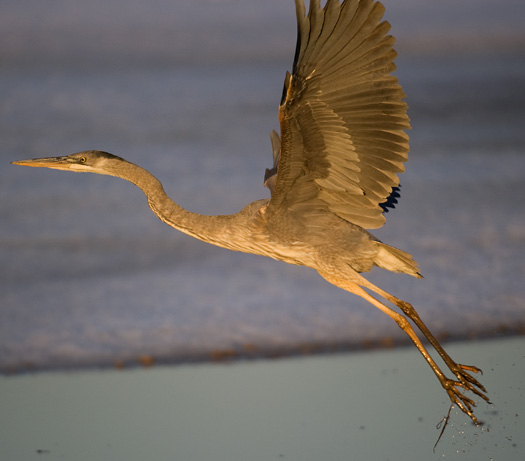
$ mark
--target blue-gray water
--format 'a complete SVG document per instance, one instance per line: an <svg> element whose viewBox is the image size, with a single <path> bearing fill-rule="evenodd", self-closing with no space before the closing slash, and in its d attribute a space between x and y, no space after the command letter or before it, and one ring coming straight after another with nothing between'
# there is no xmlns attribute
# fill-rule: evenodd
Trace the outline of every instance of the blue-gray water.
<svg viewBox="0 0 525 461"><path fill-rule="evenodd" d="M15 167L8 163L15 159L66 154L96 147L120 155L147 168L162 180L169 194L191 211L214 214L235 212L248 202L268 195L262 184L264 169L272 164L268 132L277 127L277 111L285 70L290 69L295 43L295 20L292 0L238 1L22 1L4 1L0 6L0 320L0 369L5 371L136 362L142 355L169 362L232 355L243 356L379 344L403 341L405 336L389 318L359 299L327 284L311 270L216 248L186 237L158 221L148 208L141 192L129 184L112 178ZM412 120L411 157L402 180L402 197L398 209L389 213L386 226L375 234L384 241L413 253L425 277L420 281L378 270L368 276L380 286L413 303L436 335L461 339L525 331L525 216L523 205L525 198L525 32L525 4L520 0L489 1L433 2L407 0L386 2L388 18L398 39L398 75L406 91Z"/></svg>
<svg viewBox="0 0 525 461"><path fill-rule="evenodd" d="M454 357L479 356L476 363L484 369L483 382L489 389L493 405L479 404L477 414L487 424L477 427L454 407L450 422L433 454L440 431L436 426L449 409L446 399L432 373L422 373L418 352L411 348L289 359L168 367L159 366L148 369L60 372L0 376L0 459L22 461L53 460L192 461L244 461L248 460L329 461L411 460L522 461L525 402L523 391L523 357L525 341L524 337L451 344L448 349Z"/></svg>

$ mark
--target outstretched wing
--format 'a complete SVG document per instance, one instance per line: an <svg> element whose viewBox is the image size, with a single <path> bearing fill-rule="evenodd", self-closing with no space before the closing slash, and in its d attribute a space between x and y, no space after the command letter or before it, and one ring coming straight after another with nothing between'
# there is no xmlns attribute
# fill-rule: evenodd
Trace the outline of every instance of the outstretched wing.
<svg viewBox="0 0 525 461"><path fill-rule="evenodd" d="M393 49L394 38L387 35L391 25L382 21L384 7L380 3L369 0L328 0L322 9L319 0L311 0L309 13L306 17L303 0L295 0L298 24L298 38L292 74L287 73L279 112L281 131L281 145L276 174L272 181L272 195L267 211L279 212L283 209L306 213L317 208L323 208L354 224L370 229L382 226L385 220L383 215L384 207L390 205L389 198L400 182L396 174L404 170L403 164L408 158L408 137L404 131L410 127L404 95L396 77L390 74L396 68L393 62L397 54Z"/></svg>

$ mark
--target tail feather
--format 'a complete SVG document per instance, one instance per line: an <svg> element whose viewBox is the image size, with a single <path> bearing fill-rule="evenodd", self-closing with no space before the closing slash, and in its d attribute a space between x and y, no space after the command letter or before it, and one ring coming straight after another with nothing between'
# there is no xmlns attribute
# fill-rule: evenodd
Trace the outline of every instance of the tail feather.
<svg viewBox="0 0 525 461"><path fill-rule="evenodd" d="M390 271L400 273L405 273L418 278L422 278L422 275L420 274L418 265L409 253L403 251L391 246L384 244L381 242L377 242L378 248L378 252L374 260L374 262L377 266Z"/></svg>

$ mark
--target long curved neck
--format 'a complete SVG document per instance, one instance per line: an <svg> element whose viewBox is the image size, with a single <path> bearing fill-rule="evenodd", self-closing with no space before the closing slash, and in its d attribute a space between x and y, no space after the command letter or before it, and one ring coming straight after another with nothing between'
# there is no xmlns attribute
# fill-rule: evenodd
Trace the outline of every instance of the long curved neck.
<svg viewBox="0 0 525 461"><path fill-rule="evenodd" d="M118 176L131 182L141 189L147 197L149 206L158 218L172 227L198 239L215 245L234 250L255 253L260 253L258 246L252 237L256 226L256 220L252 214L242 212L230 215L207 216L187 211L168 197L160 181L146 170L132 163L126 161L125 166L119 165Z"/></svg>

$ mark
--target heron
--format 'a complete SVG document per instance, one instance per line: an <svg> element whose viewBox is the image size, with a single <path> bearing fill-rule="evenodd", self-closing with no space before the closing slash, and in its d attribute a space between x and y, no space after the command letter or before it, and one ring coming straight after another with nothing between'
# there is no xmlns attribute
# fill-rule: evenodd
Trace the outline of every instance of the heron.
<svg viewBox="0 0 525 461"><path fill-rule="evenodd" d="M385 212L394 207L399 197L399 173L403 172L409 149L407 131L410 127L404 93L395 74L395 39L389 34L390 24L384 20L384 5L373 0L329 0L322 6L320 0L310 0L308 11L303 0L295 0L297 23L297 39L292 71L286 73L278 114L280 133L272 131L273 166L265 171L264 185L270 189L270 198L253 201L236 214L207 216L188 211L167 196L160 181L146 170L118 156L102 151L92 150L61 156L14 161L16 165L107 175L127 180L142 190L152 211L164 222L176 229L205 242L232 250L267 256L288 263L313 268L328 282L362 298L392 318L407 335L432 369L451 402L478 424L474 411L476 396L490 403L486 389L473 375L482 371L477 367L455 363L425 324L411 304L379 288L360 274L376 267L421 278L418 266L410 254L380 241L369 232L385 224ZM453 377L446 374L433 359L413 325L439 355Z"/></svg>

